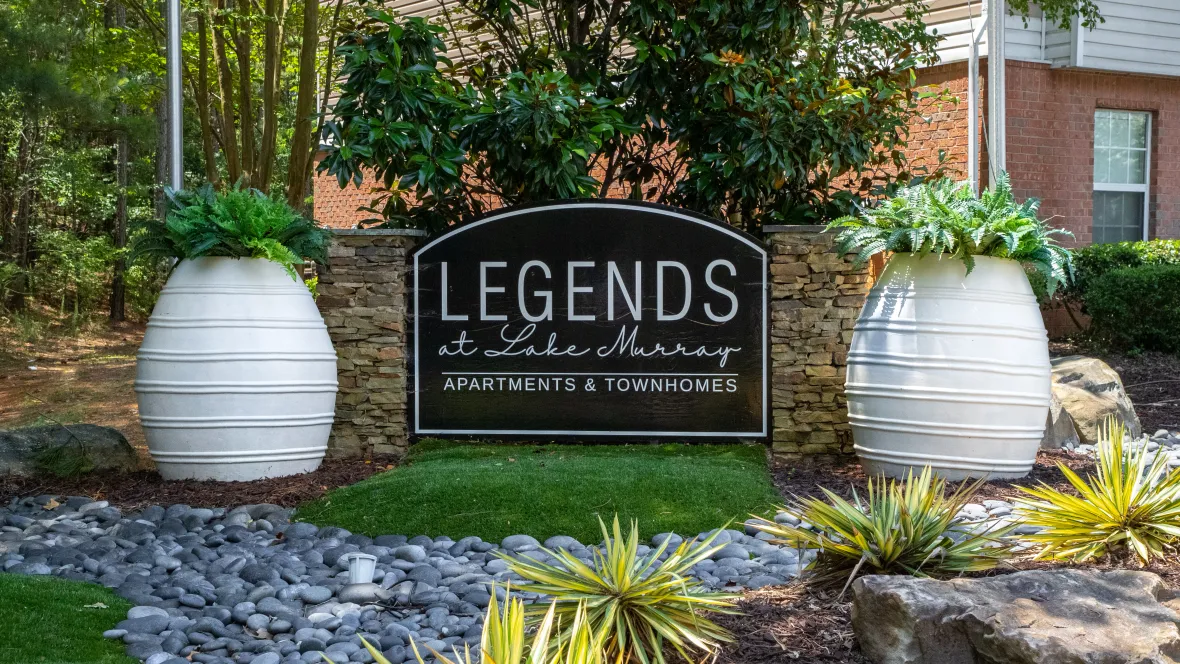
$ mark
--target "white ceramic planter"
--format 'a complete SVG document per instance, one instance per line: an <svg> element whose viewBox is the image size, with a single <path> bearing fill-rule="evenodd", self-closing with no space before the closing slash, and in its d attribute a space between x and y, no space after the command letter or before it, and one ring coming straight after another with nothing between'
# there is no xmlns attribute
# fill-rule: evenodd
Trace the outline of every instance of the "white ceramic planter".
<svg viewBox="0 0 1180 664"><path fill-rule="evenodd" d="M150 451L164 479L203 479L243 481L309 472L320 466L333 420L336 390L336 356L325 325L305 285L292 279L281 266L263 259L202 258L182 261L171 275L152 314L138 357L136 385L140 416Z"/></svg>
<svg viewBox="0 0 1180 664"><path fill-rule="evenodd" d="M848 358L846 392L856 451L868 473L899 477L928 465L941 476L954 480L972 477L1023 478L1033 465L1044 430L1051 389L1047 337L1040 311L1022 267L1015 261L980 256L969 276L961 260L946 257L897 255L892 258L867 299L854 331Z"/></svg>

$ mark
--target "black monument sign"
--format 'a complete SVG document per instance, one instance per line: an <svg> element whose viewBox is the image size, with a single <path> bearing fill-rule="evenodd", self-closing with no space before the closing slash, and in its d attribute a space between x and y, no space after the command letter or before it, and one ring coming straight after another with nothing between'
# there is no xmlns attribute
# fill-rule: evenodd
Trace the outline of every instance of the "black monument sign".
<svg viewBox="0 0 1180 664"><path fill-rule="evenodd" d="M418 434L458 434L538 437L587 436L764 437L767 431L767 254L760 242L720 222L673 208L631 203L596 201L556 203L502 210L456 228L423 246L415 255L413 355L414 429Z"/></svg>

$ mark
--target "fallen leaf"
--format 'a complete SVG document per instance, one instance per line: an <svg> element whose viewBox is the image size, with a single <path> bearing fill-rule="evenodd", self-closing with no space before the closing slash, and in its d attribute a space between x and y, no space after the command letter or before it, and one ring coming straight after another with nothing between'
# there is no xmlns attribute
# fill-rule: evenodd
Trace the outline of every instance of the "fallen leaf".
<svg viewBox="0 0 1180 664"><path fill-rule="evenodd" d="M86 605L82 608L95 609L106 609L110 607L102 602L97 602L95 603Z"/></svg>
<svg viewBox="0 0 1180 664"><path fill-rule="evenodd" d="M43 507L44 510L51 510L61 505L56 499L51 498Z"/></svg>

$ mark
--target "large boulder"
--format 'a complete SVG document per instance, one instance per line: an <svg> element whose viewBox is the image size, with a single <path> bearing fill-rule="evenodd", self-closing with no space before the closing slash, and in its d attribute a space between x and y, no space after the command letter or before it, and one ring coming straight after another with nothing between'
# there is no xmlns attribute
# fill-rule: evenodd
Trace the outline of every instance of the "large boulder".
<svg viewBox="0 0 1180 664"><path fill-rule="evenodd" d="M139 459L135 450L117 429L89 424L72 424L31 427L0 431L0 475L9 474L31 476L47 470L62 472L88 472L96 470L129 471L138 468Z"/></svg>
<svg viewBox="0 0 1180 664"><path fill-rule="evenodd" d="M1044 449L1074 449L1081 443L1073 420L1054 390L1051 394L1049 411L1047 417L1046 427L1040 447Z"/></svg>
<svg viewBox="0 0 1180 664"><path fill-rule="evenodd" d="M1174 664L1180 661L1180 615L1167 605L1172 594L1158 576L1149 572L1061 569L1028 571L986 578L964 578L946 581L900 576L866 576L853 584L852 625L864 654L877 664Z"/></svg>
<svg viewBox="0 0 1180 664"><path fill-rule="evenodd" d="M1142 434L1142 428L1131 401L1118 374L1106 363L1095 358L1075 355L1052 360L1053 393L1072 419L1078 435L1084 444L1094 444L1098 442L1100 429L1106 418L1112 415L1122 421L1130 435L1137 438Z"/></svg>

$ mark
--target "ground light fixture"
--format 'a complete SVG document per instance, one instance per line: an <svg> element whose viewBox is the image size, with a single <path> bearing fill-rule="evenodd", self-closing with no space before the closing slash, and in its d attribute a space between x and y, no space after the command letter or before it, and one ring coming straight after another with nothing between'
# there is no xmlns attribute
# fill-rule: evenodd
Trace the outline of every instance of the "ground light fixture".
<svg viewBox="0 0 1180 664"><path fill-rule="evenodd" d="M387 589L373 582L377 558L373 555L357 552L347 554L345 558L349 567L349 583L340 589L337 595L337 599L342 602L366 605L387 602L392 599L392 593Z"/></svg>

